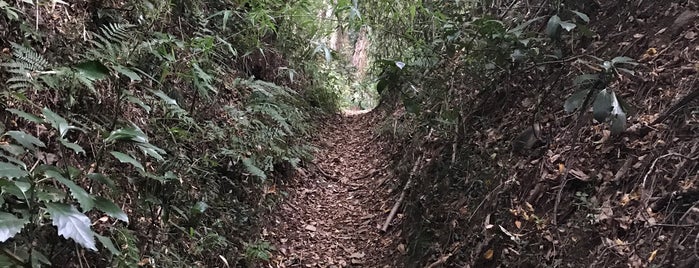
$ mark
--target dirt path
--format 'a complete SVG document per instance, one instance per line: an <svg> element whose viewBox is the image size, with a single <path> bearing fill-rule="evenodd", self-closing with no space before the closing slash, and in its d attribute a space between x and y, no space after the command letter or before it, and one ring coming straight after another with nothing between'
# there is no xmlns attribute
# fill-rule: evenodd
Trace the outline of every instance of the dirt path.
<svg viewBox="0 0 699 268"><path fill-rule="evenodd" d="M387 188L380 186L387 175L386 171L387 159L382 153L381 144L373 134L371 123L373 114L364 114L339 116L328 121L319 136L316 145L320 150L316 153L315 164L304 170L299 171L299 176L284 190L289 193L278 207L263 234L276 248L272 260L272 267L394 267L397 260L392 239L381 233L378 228L386 218L386 207L391 208L385 201L390 200Z"/></svg>

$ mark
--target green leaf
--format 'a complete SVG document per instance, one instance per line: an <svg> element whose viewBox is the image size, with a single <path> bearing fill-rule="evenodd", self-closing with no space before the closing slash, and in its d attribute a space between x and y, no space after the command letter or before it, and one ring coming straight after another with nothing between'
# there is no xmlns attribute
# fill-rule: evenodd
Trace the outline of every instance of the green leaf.
<svg viewBox="0 0 699 268"><path fill-rule="evenodd" d="M604 122L610 115L613 108L612 103L612 99L613 93L611 93L606 89L600 91L597 95L595 100L593 104L593 118L599 122Z"/></svg>
<svg viewBox="0 0 699 268"><path fill-rule="evenodd" d="M84 156L85 154L85 152L83 148L79 145L75 143L69 142L66 140L62 138L60 138L59 141L66 147L74 151L75 151L76 154L80 154L81 152Z"/></svg>
<svg viewBox="0 0 699 268"><path fill-rule="evenodd" d="M43 119L35 115L31 114L15 109L7 109L7 111L19 116L28 121L39 124L44 123Z"/></svg>
<svg viewBox="0 0 699 268"><path fill-rule="evenodd" d="M101 183L108 186L109 188L114 189L116 188L114 181L102 174L98 173L89 173L91 174L87 174L87 178Z"/></svg>
<svg viewBox="0 0 699 268"><path fill-rule="evenodd" d="M89 61L81 63L75 66L81 76L93 81L96 80L100 80L106 78L109 74L109 69L104 65L98 61Z"/></svg>
<svg viewBox="0 0 699 268"><path fill-rule="evenodd" d="M589 23L590 19L589 18L586 14L583 13L578 11L572 10L572 12L578 16L578 17L584 21L584 22Z"/></svg>
<svg viewBox="0 0 699 268"><path fill-rule="evenodd" d="M115 151L109 152L122 163L127 163L132 165L137 168L141 171L145 171L144 166L143 168L142 164L132 157L126 154L119 152Z"/></svg>
<svg viewBox="0 0 699 268"><path fill-rule="evenodd" d="M546 33L550 39L557 39L560 37L560 33L561 25L560 26L561 21L560 17L556 15L553 15L549 20L546 27Z"/></svg>
<svg viewBox="0 0 699 268"><path fill-rule="evenodd" d="M576 24L570 22L564 21L562 21L559 23L562 28L569 32L575 28L576 28Z"/></svg>
<svg viewBox="0 0 699 268"><path fill-rule="evenodd" d="M209 205L202 201L199 201L193 205L191 210L195 212L196 213L201 213L205 212Z"/></svg>
<svg viewBox="0 0 699 268"><path fill-rule="evenodd" d="M45 109L42 109L42 113L45 117L47 121L51 124L54 129L58 130L60 134L60 138L62 138L67 134L68 130L72 128L68 123L65 118L62 117L51 110L47 108L43 108Z"/></svg>
<svg viewBox="0 0 699 268"><path fill-rule="evenodd" d="M0 212L0 242L4 242L18 234L29 221L28 219L18 219L15 215L8 213L4 212Z"/></svg>
<svg viewBox="0 0 699 268"><path fill-rule="evenodd" d="M104 247L108 250L109 250L112 255L119 256L121 255L121 253L113 243L111 239L112 238L107 237L97 234L95 234L95 236Z"/></svg>
<svg viewBox="0 0 699 268"><path fill-rule="evenodd" d="M13 156L17 156L24 153L25 152L24 147L18 145L12 144L0 144L0 149L1 149L13 155Z"/></svg>
<svg viewBox="0 0 699 268"><path fill-rule="evenodd" d="M565 112L570 113L579 108L582 106L585 99L590 91L591 90L581 90L573 94L567 99L566 100L564 104L564 108Z"/></svg>
<svg viewBox="0 0 699 268"><path fill-rule="evenodd" d="M51 264L50 260L42 253L37 249L33 249L31 253L31 258L30 256L32 267L37 267L39 268L43 266L48 265L50 266Z"/></svg>
<svg viewBox="0 0 699 268"><path fill-rule="evenodd" d="M113 67L117 72L126 76L131 79L132 82L136 81L140 81L142 80L140 76L135 72L129 68L124 66L118 65L113 66Z"/></svg>
<svg viewBox="0 0 699 268"><path fill-rule="evenodd" d="M262 178L264 181L267 177L264 171L255 166L250 158L244 157L243 159L242 157L242 162L247 171L251 173L253 175Z"/></svg>
<svg viewBox="0 0 699 268"><path fill-rule="evenodd" d="M37 138L33 136L32 135L22 131L9 131L4 135L7 135L11 137L21 145L28 149L32 150L36 150L36 146L41 147L45 147L45 144Z"/></svg>
<svg viewBox="0 0 699 268"><path fill-rule="evenodd" d="M91 210L94 206L94 198L89 194L81 187L74 182L66 178L61 174L57 171L53 169L49 169L44 172L44 174L47 178L51 178L55 179L69 188L72 196L79 202L81 207L83 211L87 211Z"/></svg>
<svg viewBox="0 0 699 268"><path fill-rule="evenodd" d="M96 244L94 238L94 234L90 228L90 222L89 218L77 210L74 206L65 204L55 203L45 203L46 209L51 215L53 221L53 225L57 227L58 231L58 234L66 238L72 239L79 244L86 248L97 251Z"/></svg>
<svg viewBox="0 0 699 268"><path fill-rule="evenodd" d="M593 85L594 84L598 81L600 81L600 76L597 74L584 74L582 75L576 76L573 81L573 84L577 86Z"/></svg>
<svg viewBox="0 0 699 268"><path fill-rule="evenodd" d="M112 131L109 136L105 141L106 142L121 140L128 140L140 143L148 143L148 139L144 132L134 125L134 126L126 128L122 128Z"/></svg>
<svg viewBox="0 0 699 268"><path fill-rule="evenodd" d="M151 90L151 92L162 100L168 105L178 105L176 101L163 92L159 90Z"/></svg>
<svg viewBox="0 0 699 268"><path fill-rule="evenodd" d="M118 219L127 223L129 222L128 217L125 212L110 200L99 196L95 198L95 204L96 208L105 213L111 217Z"/></svg>
<svg viewBox="0 0 699 268"><path fill-rule="evenodd" d="M611 93L612 101L612 105L613 107L611 113L611 135L617 135L621 133L625 130L626 121L627 117L623 107L616 96L614 92Z"/></svg>
<svg viewBox="0 0 699 268"><path fill-rule="evenodd" d="M6 178L11 179L23 177L28 175L29 173L28 172L13 164L5 162L0 162L0 178Z"/></svg>
<svg viewBox="0 0 699 268"><path fill-rule="evenodd" d="M63 190L59 189L49 186L42 186L36 193L37 198L39 201L46 202L58 202L62 200L66 197L66 193Z"/></svg>

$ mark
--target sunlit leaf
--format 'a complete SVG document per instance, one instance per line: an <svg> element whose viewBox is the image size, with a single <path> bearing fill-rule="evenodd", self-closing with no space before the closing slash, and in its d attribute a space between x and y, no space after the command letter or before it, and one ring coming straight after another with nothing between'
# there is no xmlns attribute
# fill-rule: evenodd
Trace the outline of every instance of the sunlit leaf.
<svg viewBox="0 0 699 268"><path fill-rule="evenodd" d="M90 222L89 218L77 210L74 206L65 204L55 203L45 203L46 209L49 213L53 221L53 225L57 227L58 231L58 234L66 238L72 239L79 244L86 248L97 251L94 234L90 228Z"/></svg>

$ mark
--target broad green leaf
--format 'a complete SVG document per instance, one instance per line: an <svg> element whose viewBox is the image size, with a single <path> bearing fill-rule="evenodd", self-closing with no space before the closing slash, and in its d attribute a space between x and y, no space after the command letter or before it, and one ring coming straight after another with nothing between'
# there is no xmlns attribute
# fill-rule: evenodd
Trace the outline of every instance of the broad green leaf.
<svg viewBox="0 0 699 268"><path fill-rule="evenodd" d="M559 16L555 15L553 15L549 20L546 27L546 33L550 39L558 39L560 35L561 24L561 20Z"/></svg>
<svg viewBox="0 0 699 268"><path fill-rule="evenodd" d="M28 121L39 124L44 123L43 119L35 115L31 114L15 109L7 109L7 111L19 116Z"/></svg>
<svg viewBox="0 0 699 268"><path fill-rule="evenodd" d="M98 173L89 173L91 174L87 174L87 178L101 183L108 186L109 188L113 189L115 188L115 184L113 180L102 174Z"/></svg>
<svg viewBox="0 0 699 268"><path fill-rule="evenodd" d="M0 162L0 178L6 178L11 179L23 177L28 175L29 173L18 166L15 165L10 163L4 162Z"/></svg>
<svg viewBox="0 0 699 268"><path fill-rule="evenodd" d="M106 142L121 140L128 140L140 143L148 143L148 139L144 132L135 126L131 126L133 127L122 128L112 131L109 136L105 141Z"/></svg>
<svg viewBox="0 0 699 268"><path fill-rule="evenodd" d="M75 66L81 76L86 78L91 81L98 80L106 78L109 74L109 69L104 65L98 61L89 61L81 63Z"/></svg>
<svg viewBox="0 0 699 268"><path fill-rule="evenodd" d="M9 131L4 135L7 135L11 137L21 145L28 149L32 150L36 150L36 146L41 147L45 147L45 144L40 140L32 135L22 131Z"/></svg>
<svg viewBox="0 0 699 268"><path fill-rule="evenodd" d="M578 16L578 17L584 21L584 22L589 23L590 20L588 16L585 14L581 12L573 10L572 12Z"/></svg>
<svg viewBox="0 0 699 268"><path fill-rule="evenodd" d="M163 161L164 159L161 154L165 154L165 151L151 144L142 144L138 146L142 151L145 154L154 158L159 161Z"/></svg>
<svg viewBox="0 0 699 268"><path fill-rule="evenodd" d="M59 141L66 147L72 150L77 154L78 154L82 153L84 156L85 152L84 149L79 145L75 143L69 142L66 140L62 138L60 138Z"/></svg>
<svg viewBox="0 0 699 268"><path fill-rule="evenodd" d="M66 197L66 193L63 190L59 189L49 186L43 186L36 192L36 196L39 201L46 202L58 202Z"/></svg>
<svg viewBox="0 0 699 268"><path fill-rule="evenodd" d="M85 211L90 211L94 207L95 203L94 197L89 194L81 187L74 182L66 178L56 170L50 169L44 172L44 174L47 178L51 178L55 179L69 188L71 194L80 204L81 208Z"/></svg>
<svg viewBox="0 0 699 268"><path fill-rule="evenodd" d="M58 234L66 238L72 239L84 247L92 250L97 251L96 245L93 232L90 228L90 222L89 218L77 210L74 206L65 204L55 203L45 203L46 209L51 215L53 221L53 225L57 227L58 231Z"/></svg>
<svg viewBox="0 0 699 268"><path fill-rule="evenodd" d="M146 111L146 113L150 113L150 112L152 108L148 105L144 103L141 99L133 96L129 96L125 99L130 102L138 105Z"/></svg>
<svg viewBox="0 0 699 268"><path fill-rule="evenodd" d="M582 75L576 76L573 81L573 84L577 86L592 85L596 83L596 82L600 80L600 78L599 74L584 74Z"/></svg>
<svg viewBox="0 0 699 268"><path fill-rule="evenodd" d="M11 181L3 179L0 179L0 186L2 189L2 193L5 194L9 194L14 196L21 200L25 200L27 199L25 194L17 185L15 181Z"/></svg>
<svg viewBox="0 0 699 268"><path fill-rule="evenodd" d="M593 104L593 118L599 122L604 122L610 115L613 108L612 103L612 99L613 93L611 93L606 89L600 91L597 95Z"/></svg>
<svg viewBox="0 0 699 268"><path fill-rule="evenodd" d="M13 237L21 231L24 226L29 222L28 219L18 219L15 215L8 213L4 212L0 212L0 242L4 242Z"/></svg>
<svg viewBox="0 0 699 268"><path fill-rule="evenodd" d="M242 162L247 171L251 173L253 175L259 177L264 180L267 178L267 177L264 171L255 166L250 158L244 157L243 159L242 157Z"/></svg>
<svg viewBox="0 0 699 268"><path fill-rule="evenodd" d="M62 138L67 134L68 130L72 128L68 123L65 118L62 117L51 110L47 108L43 108L45 109L42 109L42 113L46 119L46 121L50 123L53 128L59 131L60 135L59 137Z"/></svg>
<svg viewBox="0 0 699 268"><path fill-rule="evenodd" d="M126 76L133 82L142 80L140 76L135 72L129 68L124 66L118 65L113 66L113 67L117 72Z"/></svg>
<svg viewBox="0 0 699 268"><path fill-rule="evenodd" d="M111 254L117 256L121 255L121 253L113 243L111 239L111 238L97 234L95 234L95 236L104 247L109 250Z"/></svg>
<svg viewBox="0 0 699 268"><path fill-rule="evenodd" d="M165 102L166 104L171 105L178 105L176 101L163 92L159 90L150 90L151 92Z"/></svg>
<svg viewBox="0 0 699 268"><path fill-rule="evenodd" d="M137 168L141 171L145 171L145 170L141 163L132 157L126 154L119 152L115 151L109 152L122 163L127 163L132 165Z"/></svg>
<svg viewBox="0 0 699 268"><path fill-rule="evenodd" d="M24 147L18 145L12 144L0 144L0 149L1 149L13 155L13 156L17 156L24 153L25 152Z"/></svg>
<svg viewBox="0 0 699 268"><path fill-rule="evenodd" d="M110 200L102 197L97 196L99 197L95 197L95 204L96 208L105 213L109 216L118 219L127 223L129 222L128 217L119 207Z"/></svg>
<svg viewBox="0 0 699 268"><path fill-rule="evenodd" d="M569 113L581 107L590 90L581 90L573 94L567 99L566 100L564 104L564 110Z"/></svg>

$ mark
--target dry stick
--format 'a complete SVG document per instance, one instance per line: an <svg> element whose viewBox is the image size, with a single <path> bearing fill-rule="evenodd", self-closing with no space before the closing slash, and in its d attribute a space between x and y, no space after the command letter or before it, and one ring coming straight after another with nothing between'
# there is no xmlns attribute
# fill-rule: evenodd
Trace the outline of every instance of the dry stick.
<svg viewBox="0 0 699 268"><path fill-rule="evenodd" d="M419 156L412 169L408 180L403 188L399 198L394 205L391 210L388 217L383 225L381 229L381 231L386 232L387 229L398 210L401 204L405 197L407 190L409 187L411 183L413 177L418 167L420 162L421 162L422 156Z"/></svg>

